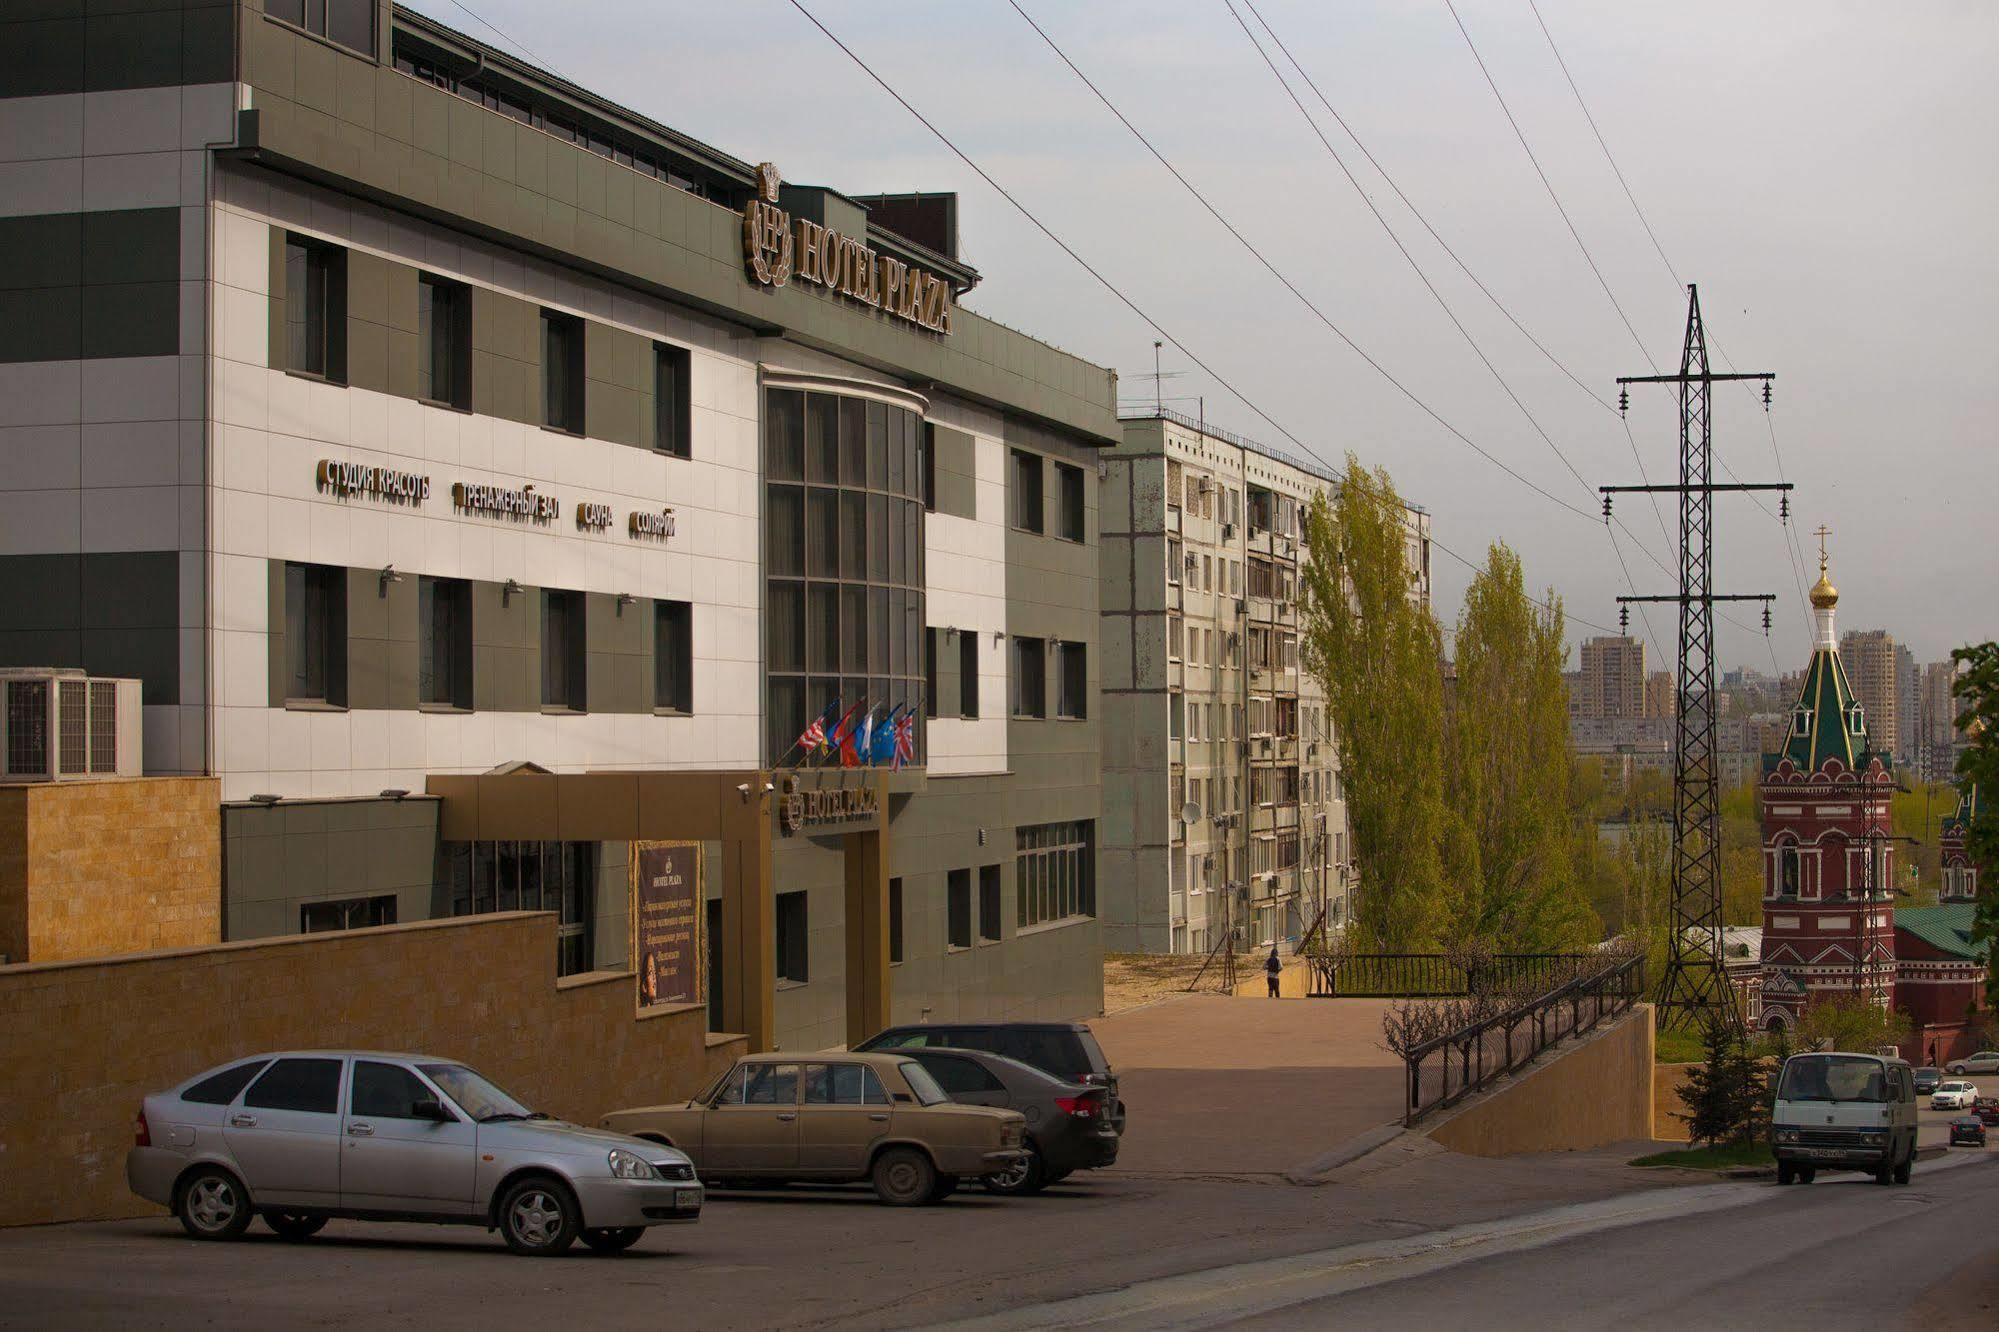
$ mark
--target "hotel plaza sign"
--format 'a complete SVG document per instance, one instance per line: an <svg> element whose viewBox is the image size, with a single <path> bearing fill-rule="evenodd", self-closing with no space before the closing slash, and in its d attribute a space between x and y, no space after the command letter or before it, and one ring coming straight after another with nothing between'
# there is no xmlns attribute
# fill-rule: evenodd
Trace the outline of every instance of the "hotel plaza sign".
<svg viewBox="0 0 1999 1332"><path fill-rule="evenodd" d="M803 218L793 218L778 205L781 179L775 165L763 162L757 169L759 193L744 209L745 265L752 280L767 287L783 287L793 280L824 288L849 300L937 333L950 334L953 305L951 285L934 275L877 252L860 241Z"/></svg>
<svg viewBox="0 0 1999 1332"><path fill-rule="evenodd" d="M786 776L782 794L777 804L782 830L792 834L852 830L849 825L872 825L880 816L880 788L874 783L850 786L812 787L803 785L796 774Z"/></svg>

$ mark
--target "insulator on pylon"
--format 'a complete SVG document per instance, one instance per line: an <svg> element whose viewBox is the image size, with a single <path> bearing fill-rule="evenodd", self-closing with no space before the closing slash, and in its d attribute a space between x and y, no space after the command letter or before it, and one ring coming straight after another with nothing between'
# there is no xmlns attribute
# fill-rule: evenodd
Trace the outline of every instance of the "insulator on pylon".
<svg viewBox="0 0 1999 1332"><path fill-rule="evenodd" d="M1768 412L1770 408L1772 399L1772 388L1769 380L1765 380L1762 389L1762 400L1765 411Z"/></svg>
<svg viewBox="0 0 1999 1332"><path fill-rule="evenodd" d="M1612 512L1612 498L1610 494L1606 493L1603 498L1602 505L1604 519L1607 525L1611 520Z"/></svg>
<svg viewBox="0 0 1999 1332"><path fill-rule="evenodd" d="M1771 628L1771 611L1769 605L1766 603L1763 608L1762 615L1762 627L1766 638L1769 636Z"/></svg>
<svg viewBox="0 0 1999 1332"><path fill-rule="evenodd" d="M1789 515L1788 493L1780 495L1780 521L1788 522Z"/></svg>
<svg viewBox="0 0 1999 1332"><path fill-rule="evenodd" d="M1628 633L1629 609L1628 605L1620 605L1619 615L1620 617L1620 634Z"/></svg>
<svg viewBox="0 0 1999 1332"><path fill-rule="evenodd" d="M1628 388L1620 388L1619 405L1619 410L1621 415L1625 414L1628 410L1629 397Z"/></svg>

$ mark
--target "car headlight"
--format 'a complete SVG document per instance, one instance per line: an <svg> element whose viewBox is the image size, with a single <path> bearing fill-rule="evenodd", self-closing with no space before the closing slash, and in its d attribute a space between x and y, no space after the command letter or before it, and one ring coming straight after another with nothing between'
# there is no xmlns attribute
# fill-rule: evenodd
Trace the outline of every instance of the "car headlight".
<svg viewBox="0 0 1999 1332"><path fill-rule="evenodd" d="M1780 1128L1775 1131L1775 1141L1788 1144L1797 1143L1799 1135L1797 1129Z"/></svg>
<svg viewBox="0 0 1999 1332"><path fill-rule="evenodd" d="M1885 1137L1885 1130L1876 1128L1860 1130L1859 1135L1863 1140L1877 1141Z"/></svg>
<svg viewBox="0 0 1999 1332"><path fill-rule="evenodd" d="M660 1175L653 1165L637 1155L623 1149L612 1149L608 1154L608 1164L613 1177L624 1180L655 1181L660 1180Z"/></svg>

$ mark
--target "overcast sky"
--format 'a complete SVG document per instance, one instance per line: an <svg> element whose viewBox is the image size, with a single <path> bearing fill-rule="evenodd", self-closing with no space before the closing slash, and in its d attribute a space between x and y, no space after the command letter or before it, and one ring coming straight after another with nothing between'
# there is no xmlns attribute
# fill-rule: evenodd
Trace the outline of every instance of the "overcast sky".
<svg viewBox="0 0 1999 1332"><path fill-rule="evenodd" d="M1999 119L1999 6L1986 3L1539 3L1542 16L1679 278L1699 283L1718 364L1777 372L1773 429L1792 497L1804 585L1815 577L1814 526L1828 524L1843 628L1886 627L1925 661L1999 633L1994 309L1999 309L1998 183L1991 138ZM1625 576L1597 513L1596 485L1639 479L1623 426L1529 343L1443 253L1273 48L1320 127L1492 363L1589 484L1570 473L1446 318L1220 1L1020 2L1106 94L1330 320L1456 429L1589 519L1566 512L1476 455L1348 348L1185 193L1002 0L803 0L812 11L977 162L1192 352L1315 451L1388 466L1404 496L1429 508L1439 542L1476 561L1494 539L1520 551L1531 582L1564 597L1574 640L1615 624ZM1639 341L1632 338L1544 189L1443 0L1254 0L1327 99L1466 265L1569 371L1608 401L1618 376L1678 368L1685 298L1631 210L1525 0L1457 0L1458 12ZM985 277L966 305L1122 373L1123 397L1150 400L1154 332L1045 239L783 0L467 0L476 14L568 78L748 161L774 160L788 179L862 191L958 190L963 254ZM1800 578L1777 522L1744 497L1718 498L1717 592L1778 592L1772 638L1721 623L1722 664L1796 669L1810 649ZM1743 480L1775 480L1771 433L1749 391L1717 387L1716 455ZM1168 404L1286 448L1279 431L1168 346ZM1674 551L1642 498L1626 497L1618 539L1639 592L1670 592ZM1651 481L1677 480L1676 413L1668 388L1634 389L1629 426ZM1468 570L1441 554L1435 562L1439 614L1454 621ZM498 43L453 0L417 0L416 8ZM1654 662L1674 656L1673 608L1652 607Z"/></svg>

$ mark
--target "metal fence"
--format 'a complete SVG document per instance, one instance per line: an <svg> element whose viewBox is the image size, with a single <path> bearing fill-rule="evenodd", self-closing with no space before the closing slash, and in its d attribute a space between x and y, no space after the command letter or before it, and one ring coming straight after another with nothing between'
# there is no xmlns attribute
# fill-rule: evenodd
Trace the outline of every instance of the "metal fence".
<svg viewBox="0 0 1999 1332"><path fill-rule="evenodd" d="M1500 954L1485 956L1467 965L1440 953L1372 953L1344 955L1307 955L1311 973L1310 997L1437 998L1458 997L1505 988L1559 966L1580 963L1588 954Z"/></svg>
<svg viewBox="0 0 1999 1332"><path fill-rule="evenodd" d="M1412 1048L1404 1057L1406 1069L1405 1127L1483 1087L1490 1081L1518 1070L1542 1051L1564 1039L1591 1031L1604 1020L1627 1013L1645 992L1644 955L1636 954L1571 980L1545 993Z"/></svg>

